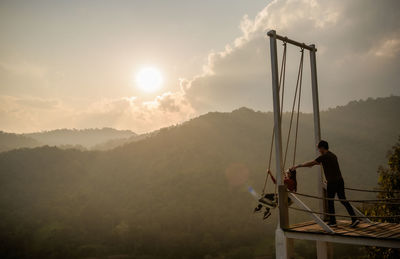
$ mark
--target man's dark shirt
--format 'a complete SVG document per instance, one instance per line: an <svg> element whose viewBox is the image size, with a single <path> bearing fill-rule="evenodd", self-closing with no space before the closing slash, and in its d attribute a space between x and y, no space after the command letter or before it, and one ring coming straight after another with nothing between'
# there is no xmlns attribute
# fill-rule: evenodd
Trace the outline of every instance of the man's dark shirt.
<svg viewBox="0 0 400 259"><path fill-rule="evenodd" d="M323 155L319 156L315 161L316 161L321 164L322 164L324 171L325 177L327 181L332 183L334 182L338 182L342 177L339 165L337 158L335 154L329 151Z"/></svg>

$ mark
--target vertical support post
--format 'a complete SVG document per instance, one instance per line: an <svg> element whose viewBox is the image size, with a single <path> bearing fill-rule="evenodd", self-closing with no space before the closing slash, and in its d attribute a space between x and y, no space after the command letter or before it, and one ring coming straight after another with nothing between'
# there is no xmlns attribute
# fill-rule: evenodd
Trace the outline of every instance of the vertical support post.
<svg viewBox="0 0 400 259"><path fill-rule="evenodd" d="M315 144L317 145L321 139L320 118L319 104L318 85L317 77L316 54L316 49L314 44L309 46L313 48L310 51L311 79L312 87L313 113L314 121L314 128ZM330 246L328 242L316 241L317 251L317 255L318 259L326 259L332 257ZM320 197L326 197L326 192L324 189L322 171L322 167L317 167L318 173L317 181L318 195ZM320 200L319 207L320 211L326 211L326 204L324 200ZM318 152L316 149L316 153L318 156Z"/></svg>
<svg viewBox="0 0 400 259"><path fill-rule="evenodd" d="M287 190L285 185L279 185L278 188L278 195L279 199L278 200L280 212L279 218L280 226L283 229L285 229L289 227L288 207L288 195Z"/></svg>
<svg viewBox="0 0 400 259"><path fill-rule="evenodd" d="M275 142L276 166L276 170L277 184L280 191L283 185L282 172L283 171L282 164L282 148L281 125L279 84L277 50L277 46L276 31L272 30L267 33L270 38L271 69L272 79L272 85L273 101ZM292 246L292 241L285 237L283 229L287 227L288 223L286 219L283 223L280 219L276 231L275 240L276 258L283 259L290 258L291 254ZM284 218L288 219L288 210L287 206L279 206L279 219ZM278 199L281 200L281 190L279 193Z"/></svg>
<svg viewBox="0 0 400 259"><path fill-rule="evenodd" d="M276 156L276 169L277 173L276 176L278 185L282 185L283 181L281 173L282 171L282 146L281 125L280 104L279 81L278 70L277 47L276 32L271 30L268 34L270 37L270 45L271 63L272 85L273 101L274 123L275 152Z"/></svg>

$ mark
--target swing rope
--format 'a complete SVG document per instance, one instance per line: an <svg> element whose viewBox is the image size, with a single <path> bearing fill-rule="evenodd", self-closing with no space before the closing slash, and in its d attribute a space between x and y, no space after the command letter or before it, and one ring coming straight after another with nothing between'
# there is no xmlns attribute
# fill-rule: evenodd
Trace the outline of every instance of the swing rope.
<svg viewBox="0 0 400 259"><path fill-rule="evenodd" d="M297 111L295 131L295 137L293 159L293 165L295 164L297 144L298 133L299 119L300 112L301 94L302 82L303 72L304 50L302 47L301 51L301 55L296 84L294 97L292 107L290 120L290 124L288 132L283 164L281 164L281 168L285 168L286 164L289 142L290 144L290 139L293 121L295 107L297 102ZM282 119L283 108L284 92L286 69L286 57L287 49L286 42L284 42L284 48L279 81L278 90L282 92L280 113ZM268 169L262 193L262 196L264 196L269 176L274 180L270 170L271 166L273 147L274 142L275 130L273 129L269 155ZM275 181L275 197L277 197L277 185ZM279 172L283 174L285 172Z"/></svg>
<svg viewBox="0 0 400 259"><path fill-rule="evenodd" d="M301 90L302 83L303 67L304 53L304 49L301 49L301 55L296 85L294 98L292 106L290 121L287 138L285 152L283 163L283 168L285 168L286 164L288 149L289 146L292 127L295 107L296 105L297 95L298 93L298 98L297 117L295 133L295 144L294 148L293 165L295 160L297 145L298 128L299 118Z"/></svg>
<svg viewBox="0 0 400 259"><path fill-rule="evenodd" d="M283 48L284 46L282 57L280 75L278 88L278 92L282 89L281 105L280 109L280 113L282 116L283 107L284 95L284 91L286 72L286 62L287 46L286 42L283 42ZM268 168L267 173L262 191L262 196L264 196L268 180L269 177L271 173L270 168L271 170L271 165L273 149L275 131L273 126L271 141L270 147L269 154ZM275 196L277 193L277 187L275 183Z"/></svg>
<svg viewBox="0 0 400 259"><path fill-rule="evenodd" d="M299 90L298 102L297 111L296 125L295 136L294 141L295 139L294 146L294 150L292 166L294 166L296 162L296 155L297 149L298 135L299 119L300 113L301 95L302 86L303 68L304 49L302 47L301 52L302 52L301 57L302 61L301 62L301 74Z"/></svg>

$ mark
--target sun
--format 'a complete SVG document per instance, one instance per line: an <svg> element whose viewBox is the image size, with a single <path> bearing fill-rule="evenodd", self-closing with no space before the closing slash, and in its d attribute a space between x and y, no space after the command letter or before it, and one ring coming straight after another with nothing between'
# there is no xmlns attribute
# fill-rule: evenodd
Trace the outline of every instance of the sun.
<svg viewBox="0 0 400 259"><path fill-rule="evenodd" d="M136 75L136 83L139 88L143 91L149 93L155 92L156 91L161 88L163 82L163 78L161 73L157 68L153 67L143 67Z"/></svg>

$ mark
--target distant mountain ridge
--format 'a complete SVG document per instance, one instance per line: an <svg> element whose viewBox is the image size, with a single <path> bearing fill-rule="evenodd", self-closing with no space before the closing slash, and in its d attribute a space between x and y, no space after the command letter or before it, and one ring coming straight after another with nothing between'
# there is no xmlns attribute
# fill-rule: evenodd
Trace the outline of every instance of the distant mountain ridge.
<svg viewBox="0 0 400 259"><path fill-rule="evenodd" d="M23 134L5 133L7 132L0 131L0 152L2 152L14 149L21 148L32 148L40 146L40 142L30 137L22 135Z"/></svg>
<svg viewBox="0 0 400 259"><path fill-rule="evenodd" d="M137 134L129 130L118 130L111 128L103 128L101 129L59 129L50 131L46 131L34 133L24 134L26 136L31 137L37 140L42 143L52 146L63 145L81 145L85 147L89 148L95 145L114 139L128 138L136 135Z"/></svg>
<svg viewBox="0 0 400 259"><path fill-rule="evenodd" d="M59 129L48 131L20 134L0 132L0 137L3 141L0 144L0 152L24 147L29 148L47 145L50 146L57 146L61 148L91 149L97 145L105 145L104 149L107 149L107 145L103 144L112 141L124 141L130 139L132 140L139 135L129 130L119 130L111 128L103 128L99 129L96 128L92 129Z"/></svg>

